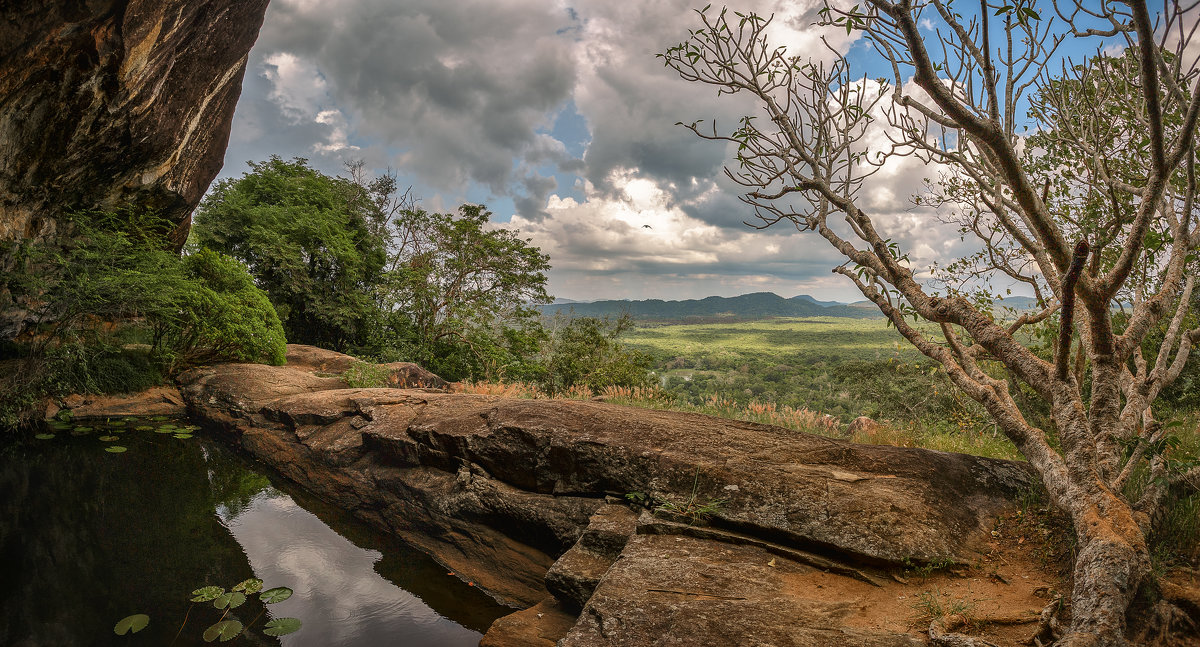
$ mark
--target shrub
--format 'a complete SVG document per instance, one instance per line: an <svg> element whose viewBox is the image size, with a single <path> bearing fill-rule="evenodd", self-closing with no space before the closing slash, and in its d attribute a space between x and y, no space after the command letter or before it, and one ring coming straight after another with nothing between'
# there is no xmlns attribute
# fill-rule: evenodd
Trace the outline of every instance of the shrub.
<svg viewBox="0 0 1200 647"><path fill-rule="evenodd" d="M243 266L233 259L208 249L203 249L181 260L181 268L184 279L176 296L176 310L162 313L153 318L155 352L170 370L194 364L219 361L266 362L279 365L285 362L286 342L280 320L265 294L255 286L252 279Z"/></svg>

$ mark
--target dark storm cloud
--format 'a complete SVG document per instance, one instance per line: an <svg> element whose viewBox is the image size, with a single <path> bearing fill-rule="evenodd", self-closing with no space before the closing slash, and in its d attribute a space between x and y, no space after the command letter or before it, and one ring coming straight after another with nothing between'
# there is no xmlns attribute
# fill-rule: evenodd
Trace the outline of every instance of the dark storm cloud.
<svg viewBox="0 0 1200 647"><path fill-rule="evenodd" d="M343 114L358 139L377 141L402 153L394 162L436 189L459 190L469 182L481 183L495 193L506 194L523 180L520 160L527 154L544 161L548 149L537 133L570 96L576 80L570 39L554 33L572 23L569 13L545 2L472 2L364 0L353 2L317 2L310 0L273 1L251 64L251 73L267 68L283 54L293 56L323 82L331 103ZM280 96L305 90L300 87L278 87Z"/></svg>

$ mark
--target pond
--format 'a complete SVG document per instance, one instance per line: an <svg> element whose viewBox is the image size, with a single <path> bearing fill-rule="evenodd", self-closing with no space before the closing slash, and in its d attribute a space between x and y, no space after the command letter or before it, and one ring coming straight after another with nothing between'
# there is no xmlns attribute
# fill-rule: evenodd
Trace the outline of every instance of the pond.
<svg viewBox="0 0 1200 647"><path fill-rule="evenodd" d="M58 645L203 645L203 631L224 618L247 626L233 644L303 646L402 644L409 647L476 645L493 620L511 612L411 547L308 495L261 465L249 461L181 421L125 419L107 425L63 425L34 439L4 442L0 452L0 645L27 647ZM231 587L249 578L262 579L264 588L286 587L294 592L288 599L267 605L255 594L226 615L211 602L190 603L193 591L205 586ZM276 637L262 633L268 620L287 617L301 620L299 631ZM131 614L148 614L150 623L136 634L115 635L114 625Z"/></svg>

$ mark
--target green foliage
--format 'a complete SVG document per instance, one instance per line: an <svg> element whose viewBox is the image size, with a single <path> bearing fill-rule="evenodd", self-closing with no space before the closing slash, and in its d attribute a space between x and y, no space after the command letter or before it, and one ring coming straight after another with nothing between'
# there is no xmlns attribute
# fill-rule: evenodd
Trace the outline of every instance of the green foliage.
<svg viewBox="0 0 1200 647"><path fill-rule="evenodd" d="M181 269L187 282L178 296L177 309L168 316L156 317L153 322L154 346L170 368L219 361L255 362L260 360L279 366L285 362L286 341L281 323L265 294L255 287L246 269L232 259L208 249L202 249L182 259Z"/></svg>
<svg viewBox="0 0 1200 647"><path fill-rule="evenodd" d="M42 397L79 393L114 393L140 391L162 382L165 375L195 363L221 360L282 362L285 344L277 315L240 265L209 250L183 259L169 249L169 223L151 214L130 210L78 213L66 225L74 234L62 244L42 242L21 244L16 271L0 274L0 287L39 303L38 324L26 343L7 345L8 354L20 360L16 371L0 378L6 397L0 399L0 425L16 425L19 413ZM128 344L130 338L142 340L149 344Z"/></svg>
<svg viewBox="0 0 1200 647"><path fill-rule="evenodd" d="M545 375L542 380L543 388L552 393L564 391L578 385L586 386L597 394L609 386L624 387L647 386L654 383L648 373L651 359L648 354L627 348L620 342L620 336L632 328L632 319L627 315L614 320L588 317L574 318L564 323L562 318L557 319L544 353Z"/></svg>
<svg viewBox="0 0 1200 647"><path fill-rule="evenodd" d="M262 617L266 610L265 605L281 602L291 597L293 590L287 587L276 587L262 591L263 581L257 578L250 578L240 582L227 591L222 587L209 585L192 590L190 599L191 603L176 635L182 634L195 604L212 603L213 608L224 611L219 618L204 630L202 637L205 642L225 642L235 639ZM282 636L298 631L303 623L297 618L276 618L264 624L262 632L269 636ZM243 605L254 593L259 593L259 600L264 606L252 620L244 625L240 620L227 619L230 611ZM117 624L114 630L117 634L135 633L146 626L151 618L145 614L136 614L123 619Z"/></svg>
<svg viewBox="0 0 1200 647"><path fill-rule="evenodd" d="M389 370L383 366L366 362L356 361L339 377L351 388L379 388L388 386Z"/></svg>
<svg viewBox="0 0 1200 647"><path fill-rule="evenodd" d="M329 176L309 167L303 158L287 161L273 155L267 162L251 163L252 170L241 177L218 182L195 212L194 243L230 255L245 265L277 310L289 340L343 351L366 342L373 306L371 292L381 279L386 259L385 241L377 232L385 218L379 203L390 189L381 183L363 186L345 178Z"/></svg>
<svg viewBox="0 0 1200 647"><path fill-rule="evenodd" d="M114 628L115 635L121 635L137 633L148 626L150 619L148 615L144 614L136 614L125 617L118 622Z"/></svg>

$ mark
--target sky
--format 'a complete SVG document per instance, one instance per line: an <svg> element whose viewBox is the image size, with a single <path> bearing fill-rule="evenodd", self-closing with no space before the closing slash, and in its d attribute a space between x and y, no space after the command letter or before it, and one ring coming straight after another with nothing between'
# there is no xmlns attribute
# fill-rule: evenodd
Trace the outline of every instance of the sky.
<svg viewBox="0 0 1200 647"><path fill-rule="evenodd" d="M252 50L221 177L236 177L271 155L306 158L325 173L341 173L347 160L361 160L377 173L394 172L428 210L449 211L466 202L487 204L497 225L517 229L550 256L549 292L557 297L579 300L626 298L683 299L764 291L846 301L861 299L848 280L830 271L843 260L822 238L781 225L760 232L744 224L754 216L721 171L734 152L720 143L701 140L675 123L714 118L727 127L753 108L736 97L717 97L714 88L685 83L655 57L700 24L691 10L697 0L405 0L272 0L258 41ZM931 172L913 158L891 163L872 179L861 201L883 231L909 251L915 269L950 260L966 251L957 233L910 199ZM743 5L776 16L772 37L792 51L820 52L816 0L753 0ZM831 44L854 59L869 60L866 45L840 31L831 33Z"/></svg>

